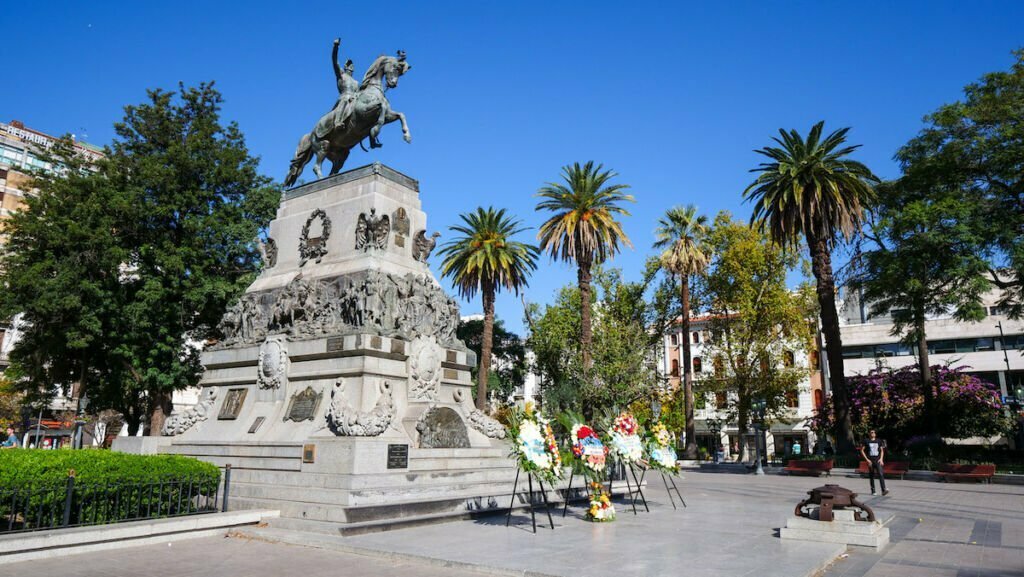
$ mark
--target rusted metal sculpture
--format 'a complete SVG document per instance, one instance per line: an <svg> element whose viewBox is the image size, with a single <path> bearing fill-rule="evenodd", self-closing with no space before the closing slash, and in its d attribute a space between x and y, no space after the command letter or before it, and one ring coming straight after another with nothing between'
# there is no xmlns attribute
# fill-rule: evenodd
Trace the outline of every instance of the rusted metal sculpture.
<svg viewBox="0 0 1024 577"><path fill-rule="evenodd" d="M808 491L809 497L801 501L795 508L795 515L804 517L811 518L809 505L818 505L818 521L833 522L833 509L841 509L854 508L859 510L855 512L855 520L860 521L875 522L875 514L869 506L857 500L857 494L850 490L834 484L828 484Z"/></svg>

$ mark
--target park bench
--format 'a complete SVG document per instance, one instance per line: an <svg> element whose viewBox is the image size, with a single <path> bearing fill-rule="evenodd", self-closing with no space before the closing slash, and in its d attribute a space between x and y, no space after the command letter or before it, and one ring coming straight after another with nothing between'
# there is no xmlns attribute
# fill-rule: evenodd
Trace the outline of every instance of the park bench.
<svg viewBox="0 0 1024 577"><path fill-rule="evenodd" d="M888 461L883 464L883 472L886 477L894 477L898 475L902 481L905 475L909 471L910 463L901 461ZM869 465L867 461L861 461L856 472L864 476L869 475Z"/></svg>
<svg viewBox="0 0 1024 577"><path fill-rule="evenodd" d="M936 474L939 479L944 481L948 480L952 480L956 481L970 479L977 480L983 482L990 482L995 473L996 466L992 464L975 464L971 465L963 464L941 464Z"/></svg>
<svg viewBox="0 0 1024 577"><path fill-rule="evenodd" d="M823 473L827 476L831 476L830 472L833 467L833 460L824 460L826 461L810 460L789 460L786 467L782 469L790 474L819 476Z"/></svg>

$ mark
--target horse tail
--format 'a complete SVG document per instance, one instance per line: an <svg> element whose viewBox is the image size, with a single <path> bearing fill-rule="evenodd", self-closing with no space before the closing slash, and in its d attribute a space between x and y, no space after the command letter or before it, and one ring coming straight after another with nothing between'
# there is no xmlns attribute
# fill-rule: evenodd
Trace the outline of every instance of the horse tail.
<svg viewBox="0 0 1024 577"><path fill-rule="evenodd" d="M290 167L284 183L285 188L293 185L301 174L305 166L310 160L313 155L311 134L306 134L301 138L293 159L290 164Z"/></svg>
<svg viewBox="0 0 1024 577"><path fill-rule="evenodd" d="M369 152L365 147L363 143L363 141L366 139L361 139L359 142L359 146L361 147L364 152Z"/></svg>

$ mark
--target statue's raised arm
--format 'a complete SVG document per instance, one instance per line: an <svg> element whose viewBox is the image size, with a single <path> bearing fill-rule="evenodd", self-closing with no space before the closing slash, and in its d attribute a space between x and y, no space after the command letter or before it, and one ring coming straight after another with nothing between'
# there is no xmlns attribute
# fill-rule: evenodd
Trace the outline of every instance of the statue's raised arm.
<svg viewBox="0 0 1024 577"><path fill-rule="evenodd" d="M333 42L333 46L331 60L336 78L340 84L342 80L342 69L338 61L338 57L340 42L340 38L336 38Z"/></svg>

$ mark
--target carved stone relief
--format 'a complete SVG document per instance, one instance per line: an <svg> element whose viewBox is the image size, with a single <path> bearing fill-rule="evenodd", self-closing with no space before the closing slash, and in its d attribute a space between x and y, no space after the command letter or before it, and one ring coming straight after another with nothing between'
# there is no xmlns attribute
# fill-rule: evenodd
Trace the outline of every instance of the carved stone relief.
<svg viewBox="0 0 1024 577"><path fill-rule="evenodd" d="M339 378L335 383L331 396L331 403L326 414L326 422L321 428L328 428L337 436L378 436L387 430L395 416L395 407L390 384L383 380L380 386L380 395L371 411L365 412L356 410L348 401L345 392L345 385L344 378Z"/></svg>
<svg viewBox="0 0 1024 577"><path fill-rule="evenodd" d="M218 327L225 338L214 347L220 348L261 343L268 335L277 333L296 338L311 338L359 333L368 333L411 340L420 336L435 336L442 346L458 346L455 332L459 321L459 310L456 301L450 298L426 275L390 275L372 269L364 272L310 281L297 277L284 287L264 292L246 294L226 312Z"/></svg>
<svg viewBox="0 0 1024 577"><path fill-rule="evenodd" d="M431 337L419 337L411 342L408 359L410 380L409 395L410 400L417 401L435 401L439 400L442 371L442 360L444 351L435 338Z"/></svg>
<svg viewBox="0 0 1024 577"><path fill-rule="evenodd" d="M404 207L400 207L392 213L392 230L398 235L408 236L410 233L410 220Z"/></svg>
<svg viewBox="0 0 1024 577"><path fill-rule="evenodd" d="M389 217L387 215L375 216L376 209L371 209L369 216L365 213L361 213L358 218L356 230L355 247L358 250L368 251L372 249L382 250L386 248L390 227Z"/></svg>
<svg viewBox="0 0 1024 577"><path fill-rule="evenodd" d="M479 409L474 408L468 412L467 419L468 423L476 430L482 433L489 438L504 439L507 434L506 428L502 424Z"/></svg>
<svg viewBox="0 0 1024 577"><path fill-rule="evenodd" d="M276 389L286 385L288 357L284 339L280 337L272 337L264 342L260 349L258 359L257 386L261 389Z"/></svg>
<svg viewBox="0 0 1024 577"><path fill-rule="evenodd" d="M301 234L299 242L299 253L300 257L299 266L303 266L310 260L314 260L317 264L328 253L327 242L331 233L331 223L330 219L322 209L315 209L304 225ZM315 219L320 219L322 231L321 236L310 238L311 226Z"/></svg>
<svg viewBox="0 0 1024 577"><path fill-rule="evenodd" d="M208 419L212 411L212 408L217 397L217 391L216 387L207 387L202 392L199 402L194 406L181 413L171 415L165 422L161 430L161 434L165 436L171 436L181 434L197 423Z"/></svg>
<svg viewBox="0 0 1024 577"><path fill-rule="evenodd" d="M265 242L257 237L256 240L257 246L261 256L264 270L272 268L277 265L278 249L276 242L272 237L268 237Z"/></svg>
<svg viewBox="0 0 1024 577"><path fill-rule="evenodd" d="M412 255L415 260L426 263L431 253L436 245L436 239L441 235L437 231L428 238L425 230L421 230L416 233L413 242Z"/></svg>
<svg viewBox="0 0 1024 577"><path fill-rule="evenodd" d="M432 407L417 420L416 429L420 434L419 444L420 448L469 448L470 444L466 427L458 413L449 407Z"/></svg>

